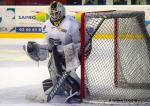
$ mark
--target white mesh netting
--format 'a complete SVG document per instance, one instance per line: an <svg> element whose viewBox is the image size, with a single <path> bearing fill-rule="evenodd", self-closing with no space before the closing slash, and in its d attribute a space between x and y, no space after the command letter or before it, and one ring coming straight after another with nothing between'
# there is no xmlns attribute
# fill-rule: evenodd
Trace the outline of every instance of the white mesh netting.
<svg viewBox="0 0 150 106"><path fill-rule="evenodd" d="M86 28L93 28L94 31L103 18L104 19L102 23L97 30L93 37L92 44L92 49L90 54L85 61L85 85L86 93L85 98L100 100L121 100L134 101L136 100L145 101L149 100L150 96L150 71L149 42L149 36L144 25L144 12L139 12L117 11L113 11L111 12L106 12L86 13L85 18ZM89 37L86 33L86 36Z"/></svg>

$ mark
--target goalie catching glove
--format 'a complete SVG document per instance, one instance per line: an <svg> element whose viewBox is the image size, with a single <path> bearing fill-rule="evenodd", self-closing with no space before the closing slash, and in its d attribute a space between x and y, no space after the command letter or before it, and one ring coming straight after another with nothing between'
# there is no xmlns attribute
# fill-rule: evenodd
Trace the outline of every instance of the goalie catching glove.
<svg viewBox="0 0 150 106"><path fill-rule="evenodd" d="M40 45L37 43L33 41L29 41L27 44L27 46L24 45L23 48L26 52L30 58L36 61L42 61L47 59L48 55L48 46L44 45Z"/></svg>
<svg viewBox="0 0 150 106"><path fill-rule="evenodd" d="M39 50L38 44L35 42L29 41L27 45L27 52L30 58L36 61L39 61L40 59L38 54Z"/></svg>

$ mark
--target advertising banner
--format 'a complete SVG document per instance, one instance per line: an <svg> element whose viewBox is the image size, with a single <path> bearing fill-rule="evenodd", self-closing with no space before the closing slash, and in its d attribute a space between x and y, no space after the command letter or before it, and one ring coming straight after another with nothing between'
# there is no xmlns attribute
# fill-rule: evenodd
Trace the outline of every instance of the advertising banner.
<svg viewBox="0 0 150 106"><path fill-rule="evenodd" d="M45 7L40 7L39 5L39 8L38 8L34 6L27 7L23 7L19 6L21 7L16 7L16 32L31 33L40 33L41 31L41 27L43 22L45 22L48 18L48 13L46 13L47 7L45 10Z"/></svg>
<svg viewBox="0 0 150 106"><path fill-rule="evenodd" d="M41 27L44 22L49 18L48 11L49 6L1 6L0 9L0 33L15 33L13 34L22 33L41 33ZM134 6L134 9L132 5L121 6L110 6L112 5L106 6L97 6L99 5L92 7L94 6L65 6L67 15L71 15L76 17L77 21L80 21L80 17L81 12L98 11L115 10L132 10L141 11L145 11L145 24L149 31L150 31L150 7L148 6ZM80 13L80 14L77 15L76 13Z"/></svg>

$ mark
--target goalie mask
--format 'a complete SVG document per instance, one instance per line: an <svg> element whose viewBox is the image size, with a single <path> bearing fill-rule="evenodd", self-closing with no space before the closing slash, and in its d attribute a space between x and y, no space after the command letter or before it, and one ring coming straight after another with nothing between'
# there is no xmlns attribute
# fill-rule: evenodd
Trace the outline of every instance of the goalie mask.
<svg viewBox="0 0 150 106"><path fill-rule="evenodd" d="M59 26L59 25L65 16L65 9L63 5L59 2L54 1L54 2L51 3L53 4L50 4L49 12L50 16L50 20L54 26Z"/></svg>

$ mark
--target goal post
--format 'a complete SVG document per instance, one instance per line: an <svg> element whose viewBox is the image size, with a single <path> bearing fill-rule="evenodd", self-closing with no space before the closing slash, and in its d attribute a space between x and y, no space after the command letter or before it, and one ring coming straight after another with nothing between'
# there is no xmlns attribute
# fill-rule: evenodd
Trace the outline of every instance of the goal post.
<svg viewBox="0 0 150 106"><path fill-rule="evenodd" d="M145 13L142 11L119 11L111 10L113 11L91 12L83 13L81 17L81 91L81 101L86 99L91 100L113 100L134 101L146 101L150 99L150 44L149 37L148 33L144 24L145 18Z"/></svg>
<svg viewBox="0 0 150 106"><path fill-rule="evenodd" d="M81 102L83 102L83 98L85 98L85 75L84 71L85 67L84 68L85 64L85 22L84 24L85 20L85 13L82 13L81 16L81 20L80 33L81 39L80 37L81 43L81 60L80 58L81 66L81 81L80 90L80 94Z"/></svg>

